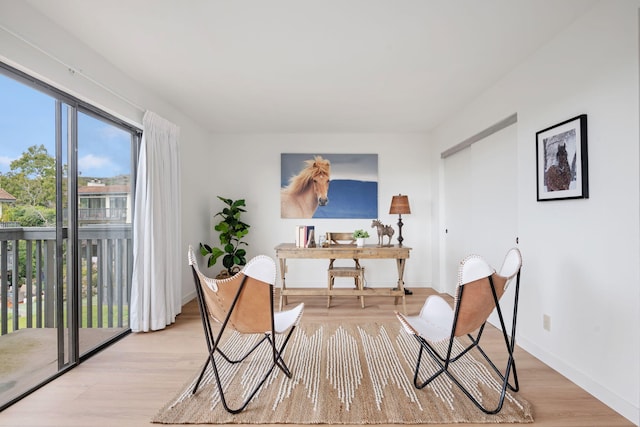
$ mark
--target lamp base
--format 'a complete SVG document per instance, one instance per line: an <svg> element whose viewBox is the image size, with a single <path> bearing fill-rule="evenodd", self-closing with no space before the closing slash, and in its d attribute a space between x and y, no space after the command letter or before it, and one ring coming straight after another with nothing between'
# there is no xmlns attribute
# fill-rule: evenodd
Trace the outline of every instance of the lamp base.
<svg viewBox="0 0 640 427"><path fill-rule="evenodd" d="M401 247L403 246L402 241L403 243L402 230L403 223L402 221L401 214L399 214L399 219L397 225L398 225L399 235L397 239L398 241L398 246Z"/></svg>

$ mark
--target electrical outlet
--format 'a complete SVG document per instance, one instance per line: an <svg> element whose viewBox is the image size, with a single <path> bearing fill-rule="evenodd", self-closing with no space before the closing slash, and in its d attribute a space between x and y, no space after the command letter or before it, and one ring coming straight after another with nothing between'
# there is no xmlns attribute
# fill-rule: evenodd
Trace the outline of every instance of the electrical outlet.
<svg viewBox="0 0 640 427"><path fill-rule="evenodd" d="M547 331L550 331L551 325L551 319L549 315L545 314L543 316L543 329Z"/></svg>

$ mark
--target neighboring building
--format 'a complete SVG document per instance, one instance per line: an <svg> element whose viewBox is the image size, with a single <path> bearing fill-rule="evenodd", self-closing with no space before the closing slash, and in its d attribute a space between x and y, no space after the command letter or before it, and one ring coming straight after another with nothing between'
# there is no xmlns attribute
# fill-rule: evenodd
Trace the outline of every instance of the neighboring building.
<svg viewBox="0 0 640 427"><path fill-rule="evenodd" d="M3 205L10 203L12 204L16 202L16 198L5 190L0 187L0 228L5 228L18 226L19 224L15 222L2 222L2 213ZM11 244L7 244L7 262L8 274L12 274L13 266L13 253L11 249ZM0 275L0 282L2 279L2 275Z"/></svg>
<svg viewBox="0 0 640 427"><path fill-rule="evenodd" d="M3 205L6 203L15 203L16 199L16 198L5 190L1 188L0 189L0 220L1 220L3 212L2 213Z"/></svg>
<svg viewBox="0 0 640 427"><path fill-rule="evenodd" d="M98 181L92 181L86 186L80 186L78 189L79 207L78 212L78 218L81 223L98 223L102 224L109 223L116 224L131 223L131 194L129 185L107 185Z"/></svg>

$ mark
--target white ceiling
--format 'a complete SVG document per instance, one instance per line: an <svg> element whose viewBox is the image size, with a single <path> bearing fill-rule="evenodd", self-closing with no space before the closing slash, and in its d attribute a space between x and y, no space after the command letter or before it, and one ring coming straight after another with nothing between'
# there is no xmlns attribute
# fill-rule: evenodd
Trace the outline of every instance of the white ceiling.
<svg viewBox="0 0 640 427"><path fill-rule="evenodd" d="M595 0L55 0L28 0L31 4L127 74L212 132L426 132L471 101L552 38L592 5Z"/></svg>

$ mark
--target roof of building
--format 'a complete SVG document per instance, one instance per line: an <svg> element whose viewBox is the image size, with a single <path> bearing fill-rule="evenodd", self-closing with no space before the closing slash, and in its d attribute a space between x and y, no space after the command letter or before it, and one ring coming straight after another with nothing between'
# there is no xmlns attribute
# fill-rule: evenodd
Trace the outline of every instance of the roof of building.
<svg viewBox="0 0 640 427"><path fill-rule="evenodd" d="M16 198L5 190L1 188L0 189L0 201L5 202L15 202L16 200Z"/></svg>
<svg viewBox="0 0 640 427"><path fill-rule="evenodd" d="M89 195L110 194L119 193L126 194L130 193L130 185L104 185L100 186L92 185L90 186L82 186L78 187L78 193L81 195Z"/></svg>

